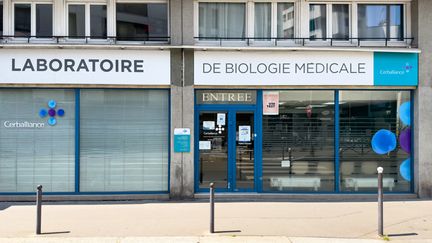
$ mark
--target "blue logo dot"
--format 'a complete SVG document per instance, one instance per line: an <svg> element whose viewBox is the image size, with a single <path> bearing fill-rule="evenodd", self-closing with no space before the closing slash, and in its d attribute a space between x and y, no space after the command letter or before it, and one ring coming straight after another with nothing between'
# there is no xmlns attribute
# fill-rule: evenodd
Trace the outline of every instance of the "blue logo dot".
<svg viewBox="0 0 432 243"><path fill-rule="evenodd" d="M47 110L42 108L39 112L40 117L43 118L47 116L48 112Z"/></svg>
<svg viewBox="0 0 432 243"><path fill-rule="evenodd" d="M56 119L54 117L50 117L48 120L48 124L51 126L54 126L56 123Z"/></svg>
<svg viewBox="0 0 432 243"><path fill-rule="evenodd" d="M55 100L51 100L48 102L48 106L51 108L55 108L56 106L56 101Z"/></svg>
<svg viewBox="0 0 432 243"><path fill-rule="evenodd" d="M57 115L61 117L64 116L65 112L63 109L59 109L57 112Z"/></svg>

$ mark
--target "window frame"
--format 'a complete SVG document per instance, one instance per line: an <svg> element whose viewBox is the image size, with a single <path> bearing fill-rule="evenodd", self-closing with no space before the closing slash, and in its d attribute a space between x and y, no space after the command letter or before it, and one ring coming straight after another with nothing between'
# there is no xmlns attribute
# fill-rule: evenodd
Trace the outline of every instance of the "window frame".
<svg viewBox="0 0 432 243"><path fill-rule="evenodd" d="M255 38L255 3L267 3L271 4L271 32L270 41L262 40L256 40L252 39L251 44L256 45L269 45L269 44L281 46L289 46L297 43L299 25L298 14L298 3L294 0L284 0L286 1L280 0L259 0L250 2L250 23L248 23L249 35L246 36L249 38ZM293 27L294 25L294 32L293 39L283 39L279 40L274 38L279 38L277 35L277 29L278 21L277 17L278 11L278 3L289 3L293 4L294 11L294 15L293 19L294 21Z"/></svg>
<svg viewBox="0 0 432 243"><path fill-rule="evenodd" d="M251 28L254 29L254 19L252 15L254 15L254 9L251 9L251 5L255 3L245 0L228 0L224 1L212 0L194 0L194 22L193 20L194 27L194 35L195 43L198 43L206 45L222 45L222 42L228 42L228 43L241 46L246 44L251 32ZM245 40L226 40L222 39L216 40L199 40L199 3L243 3L245 6L245 34L244 36ZM253 34L253 29L252 32Z"/></svg>
<svg viewBox="0 0 432 243"><path fill-rule="evenodd" d="M52 6L52 36L55 36L55 27L56 23L55 6L53 2L51 1L44 1L42 0L34 2L28 1L22 1L16 0L18 1L14 1L11 3L10 18L9 16L11 28L10 31L14 37L12 38L15 39L20 40L25 39L29 39L33 40L35 39L45 41L52 40L52 38L40 38L36 37L36 5L45 4L51 4ZM29 4L30 6L30 37L15 36L15 5L17 5L18 4ZM5 32L5 30L2 31ZM3 7L4 9L4 4Z"/></svg>
<svg viewBox="0 0 432 243"><path fill-rule="evenodd" d="M67 2L66 4L65 19L65 25L66 27L65 32L67 36L67 40L73 42L73 41L77 41L81 42L86 39L90 41L105 42L109 39L108 29L109 30L108 24L109 20L108 21L109 15L108 5L104 2L96 1L98 2L78 2L72 1L74 2ZM107 8L107 38L104 39L100 38L92 38L91 35L91 26L90 19L91 21L90 10L92 5L105 5ZM85 13L85 38L72 38L70 37L69 28L69 6L71 6L72 5L84 5Z"/></svg>
<svg viewBox="0 0 432 243"><path fill-rule="evenodd" d="M112 9L113 14L111 15L112 19L113 37L117 39L117 3L121 3L126 4L128 3L133 4L152 4L156 3L161 4L166 4L167 12L167 34L168 40L166 41L155 41L147 40L146 42L165 44L170 41L171 36L170 23L170 1L168 0L116 0L113 5L113 11ZM139 44L143 42L141 41L126 40L122 40L120 41L116 41L117 43L122 44ZM109 10L106 11L109 12Z"/></svg>
<svg viewBox="0 0 432 243"><path fill-rule="evenodd" d="M356 26L357 32L357 38L363 38L360 36L358 36L358 5L383 5L387 8L392 5L401 5L402 9L402 13L403 15L401 19L402 23L401 27L402 29L402 40L375 41L373 40L361 40L361 46L376 46L382 44L383 42L387 42L389 46L403 46L407 45L409 40L405 40L405 38L410 38L407 36L411 36L411 30L409 26L408 22L411 23L411 17L410 13L411 7L410 5L411 1L406 1L385 2L384 1L376 2L364 1L366 2L360 1L357 4L357 8L355 13L356 17L356 23L352 24ZM388 38L388 36L385 37Z"/></svg>
<svg viewBox="0 0 432 243"><path fill-rule="evenodd" d="M349 38L354 38L353 36L354 30L353 32L354 18L353 3L349 2L324 2L315 1L307 3L307 18L308 20L306 24L307 34L308 32L307 38L311 38L310 35L310 5L326 5L326 37L322 39L318 38L314 39L315 40L309 39L305 42L312 45L315 44L320 45L327 44L329 45L334 42L340 45L349 45L355 41L353 39L343 40L333 40L333 5L348 5L349 22L348 26L349 26Z"/></svg>

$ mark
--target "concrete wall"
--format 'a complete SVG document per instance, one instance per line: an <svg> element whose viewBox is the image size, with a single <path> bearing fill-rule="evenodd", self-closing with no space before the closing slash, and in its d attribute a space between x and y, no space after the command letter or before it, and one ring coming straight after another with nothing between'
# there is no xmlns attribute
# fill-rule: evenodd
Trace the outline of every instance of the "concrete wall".
<svg viewBox="0 0 432 243"><path fill-rule="evenodd" d="M194 194L194 130L194 98L193 75L193 50L183 49L172 49L171 54L171 148L170 181L170 197L175 199L184 198L192 198ZM170 7L171 37L171 45L177 46L180 45L191 45L194 43L193 34L193 0L184 0L180 1L174 0L170 0ZM191 153L175 153L173 143L173 132L175 128L191 128Z"/></svg>
<svg viewBox="0 0 432 243"><path fill-rule="evenodd" d="M413 4L413 33L417 43L422 52L419 58L419 86L415 94L415 148L414 152L415 158L415 172L416 184L415 189L420 198L432 198L432 143L430 138L432 137L432 49L432 32L429 30L432 25L432 1L428 0L416 0Z"/></svg>

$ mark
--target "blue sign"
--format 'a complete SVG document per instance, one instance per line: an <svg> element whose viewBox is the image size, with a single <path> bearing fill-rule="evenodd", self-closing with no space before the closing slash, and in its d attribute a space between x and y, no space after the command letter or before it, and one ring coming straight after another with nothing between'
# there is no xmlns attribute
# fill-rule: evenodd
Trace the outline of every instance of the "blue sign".
<svg viewBox="0 0 432 243"><path fill-rule="evenodd" d="M381 52L374 52L374 86L418 86L418 53L403 53Z"/></svg>
<svg viewBox="0 0 432 243"><path fill-rule="evenodd" d="M175 128L174 131L174 152L178 153L183 152L190 152L190 129L188 128Z"/></svg>

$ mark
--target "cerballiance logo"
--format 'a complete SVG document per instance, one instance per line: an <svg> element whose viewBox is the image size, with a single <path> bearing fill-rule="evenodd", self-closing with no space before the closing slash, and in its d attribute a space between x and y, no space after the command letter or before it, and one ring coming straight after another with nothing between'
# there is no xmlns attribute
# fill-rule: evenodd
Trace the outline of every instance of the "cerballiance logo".
<svg viewBox="0 0 432 243"><path fill-rule="evenodd" d="M50 126L52 126L56 125L57 122L56 115L60 116L58 117L63 117L65 113L64 109L59 108L61 109L56 110L57 102L54 100L49 100L47 104L49 109L43 108L39 111L39 116L42 118L44 118L48 116L48 120L47 121Z"/></svg>
<svg viewBox="0 0 432 243"><path fill-rule="evenodd" d="M408 62L403 65L401 70L394 70L396 69L388 70L380 70L380 74L383 75L401 75L408 74L413 68L413 66L409 63Z"/></svg>

